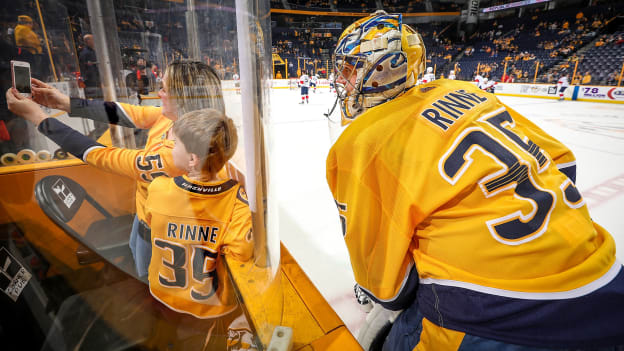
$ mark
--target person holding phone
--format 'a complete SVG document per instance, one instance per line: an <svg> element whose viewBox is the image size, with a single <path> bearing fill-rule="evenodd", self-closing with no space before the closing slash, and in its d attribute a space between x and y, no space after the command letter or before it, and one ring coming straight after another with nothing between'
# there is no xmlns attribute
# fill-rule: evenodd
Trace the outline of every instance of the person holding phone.
<svg viewBox="0 0 624 351"><path fill-rule="evenodd" d="M144 150L135 150L104 146L94 141L86 148L80 158L91 165L115 173L131 177L137 180L136 203L136 214L130 238L130 245L135 261L138 277L147 276L151 253L151 242L149 229L146 223L144 207L147 196L147 189L152 180L160 176L176 177L186 173L174 164L172 156L174 141L170 132L174 121L188 112L210 107L225 114L225 108L221 87L221 82L213 68L201 62L177 61L170 64L165 71L162 87L159 92L163 107L138 106L121 103L71 98L51 86L36 79L32 79L33 100L22 97L15 89L6 92L8 108L14 113L36 124L41 132L66 149L72 146L72 140L59 135L60 127L57 120L46 115L38 104L68 112L70 117L81 117L102 122L131 128L148 129L148 137ZM224 169L220 174L225 177L229 172Z"/></svg>

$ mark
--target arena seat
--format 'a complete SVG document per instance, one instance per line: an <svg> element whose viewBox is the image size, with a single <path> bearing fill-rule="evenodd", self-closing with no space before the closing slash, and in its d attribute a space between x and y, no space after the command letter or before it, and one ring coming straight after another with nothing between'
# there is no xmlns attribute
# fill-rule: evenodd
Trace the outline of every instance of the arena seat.
<svg viewBox="0 0 624 351"><path fill-rule="evenodd" d="M137 278L134 262L128 243L134 216L133 215L113 216L88 194L82 186L68 177L57 175L44 177L35 185L35 197L44 213L55 223L84 247L79 247L76 253L79 263L88 264L97 260L94 254L107 261L131 276ZM105 218L97 220L91 220L94 216L94 212L98 213ZM85 201L90 205L91 209L84 205ZM86 226L87 230L80 230ZM75 217L79 220L72 221ZM75 225L69 225L75 221Z"/></svg>

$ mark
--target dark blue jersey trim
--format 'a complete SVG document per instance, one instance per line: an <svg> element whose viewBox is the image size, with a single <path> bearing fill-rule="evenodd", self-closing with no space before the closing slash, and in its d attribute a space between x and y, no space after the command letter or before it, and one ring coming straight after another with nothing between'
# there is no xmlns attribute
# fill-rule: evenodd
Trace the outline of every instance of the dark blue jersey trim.
<svg viewBox="0 0 624 351"><path fill-rule="evenodd" d="M575 185L576 175L576 165L571 165L571 166L560 168L559 167L559 171L566 175Z"/></svg>
<svg viewBox="0 0 624 351"><path fill-rule="evenodd" d="M187 191L198 194L205 195L209 195L222 193L230 189L239 183L231 179L223 183L216 185L204 185L196 183L189 181L182 176L174 177L174 183L180 188Z"/></svg>
<svg viewBox="0 0 624 351"><path fill-rule="evenodd" d="M423 315L432 322L443 327L486 338L522 345L538 347L573 348L603 347L617 345L624 345L624 268L613 280L601 288L587 295L575 298L556 300L529 300L497 296L457 287L445 286L437 284L421 284L418 293L418 304Z"/></svg>
<svg viewBox="0 0 624 351"><path fill-rule="evenodd" d="M408 307L413 304L416 299L418 287L419 287L419 279L416 267L412 265L410 270L407 275L405 282L400 290L395 297L390 300L382 300L373 295L366 287L360 286L365 293L375 302L381 304L384 308L395 311L407 308Z"/></svg>
<svg viewBox="0 0 624 351"><path fill-rule="evenodd" d="M62 149L78 158L83 159L84 153L87 150L95 146L105 146L82 134L55 118L47 118L38 125L38 130L61 147Z"/></svg>
<svg viewBox="0 0 624 351"><path fill-rule="evenodd" d="M238 191L237 194L237 198L242 202L247 205L249 205L246 193L243 186L241 186Z"/></svg>
<svg viewBox="0 0 624 351"><path fill-rule="evenodd" d="M70 109L69 117L79 117L109 124L113 124L131 128L136 128L135 124L129 117L120 105L114 102L106 102L99 100L93 100L74 98L70 98Z"/></svg>

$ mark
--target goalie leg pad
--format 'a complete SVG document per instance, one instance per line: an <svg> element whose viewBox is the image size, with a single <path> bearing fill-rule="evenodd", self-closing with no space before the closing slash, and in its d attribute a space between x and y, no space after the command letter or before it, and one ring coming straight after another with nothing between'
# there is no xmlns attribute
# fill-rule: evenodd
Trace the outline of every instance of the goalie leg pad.
<svg viewBox="0 0 624 351"><path fill-rule="evenodd" d="M383 306L379 304L375 304L371 311L367 314L365 323L361 328L358 333L357 339L364 350L369 351L381 350L381 346L383 345L386 338L391 329L393 323L402 311L393 311L383 308Z"/></svg>

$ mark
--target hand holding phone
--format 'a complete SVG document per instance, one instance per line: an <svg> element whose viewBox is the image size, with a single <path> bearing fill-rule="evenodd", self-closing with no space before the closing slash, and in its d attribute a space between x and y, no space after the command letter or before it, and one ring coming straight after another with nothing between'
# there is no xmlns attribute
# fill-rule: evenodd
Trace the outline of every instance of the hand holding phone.
<svg viewBox="0 0 624 351"><path fill-rule="evenodd" d="M19 116L37 125L47 118L48 118L47 114L43 111L39 105L31 99L25 97L14 88L9 88L6 93L7 106L10 111Z"/></svg>
<svg viewBox="0 0 624 351"><path fill-rule="evenodd" d="M32 77L31 81L32 85L32 100L39 104L50 108L57 109L68 112L70 112L70 97L64 94L54 87L39 80Z"/></svg>
<svg viewBox="0 0 624 351"><path fill-rule="evenodd" d="M11 60L11 66L12 80L13 88L17 90L22 96L29 98L32 96L31 85L31 77L30 64L27 62Z"/></svg>

